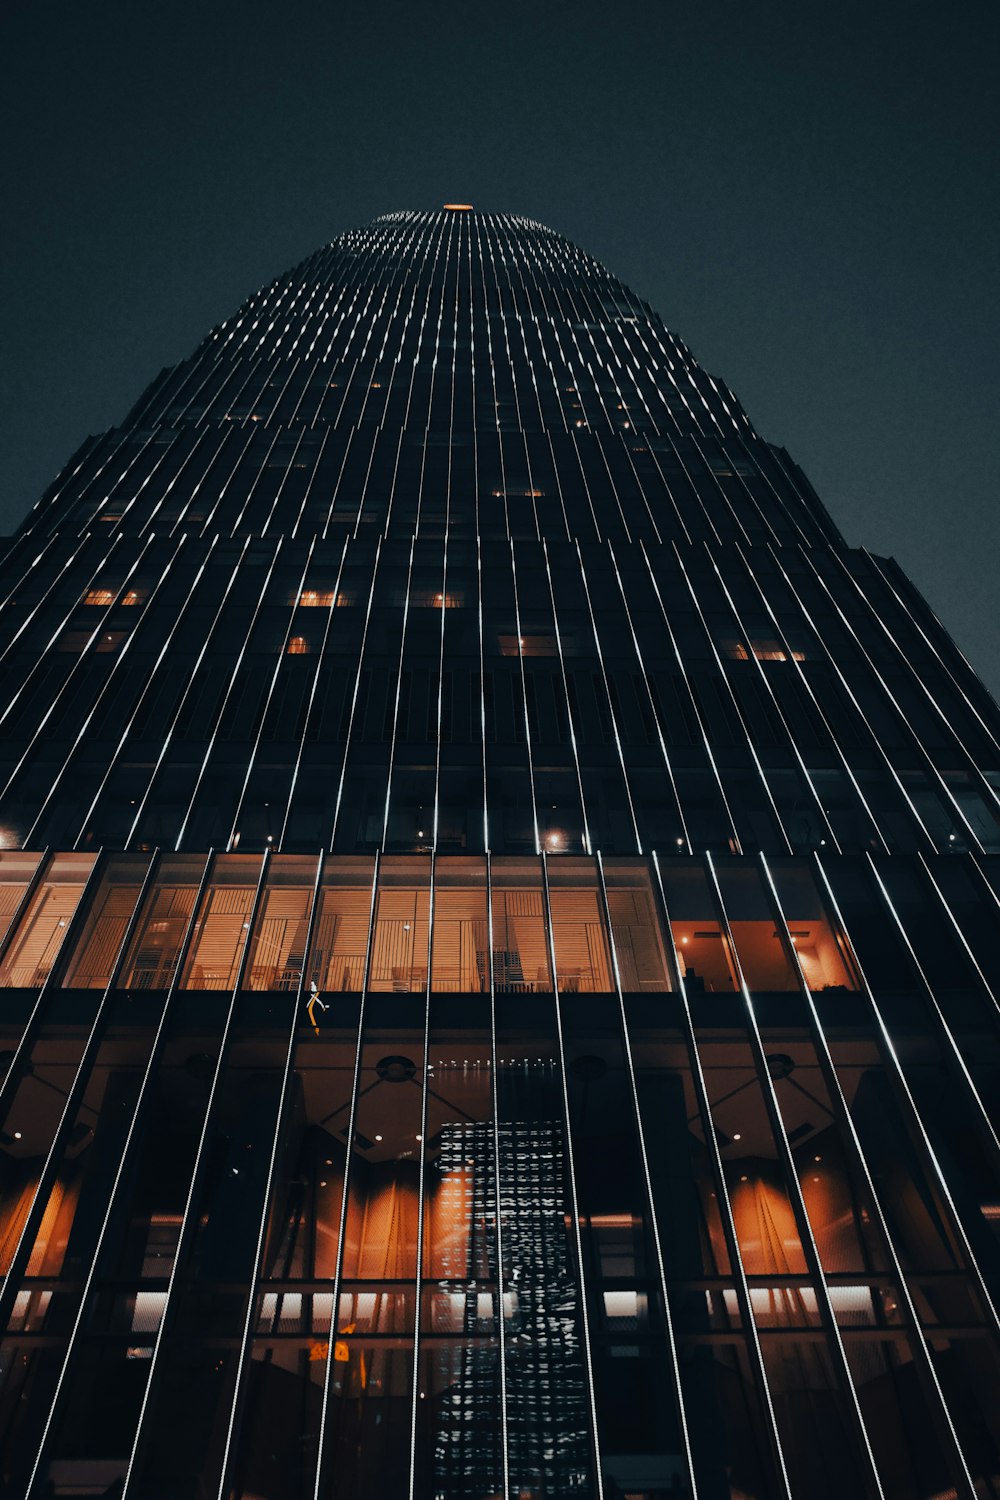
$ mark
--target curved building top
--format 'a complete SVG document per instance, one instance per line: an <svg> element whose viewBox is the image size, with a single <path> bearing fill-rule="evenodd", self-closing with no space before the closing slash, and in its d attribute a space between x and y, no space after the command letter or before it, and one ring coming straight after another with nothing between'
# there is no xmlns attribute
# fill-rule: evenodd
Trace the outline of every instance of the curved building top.
<svg viewBox="0 0 1000 1500"><path fill-rule="evenodd" d="M441 529L517 537L779 543L840 540L826 513L789 457L760 439L728 386L704 372L656 313L600 263L552 229L513 214L484 214L456 204L436 212L397 211L347 231L252 296L184 361L160 373L120 427L92 442L30 522L34 526L100 527L135 534L180 528L197 534L326 536L344 529L402 535ZM182 468L190 501L180 510L170 498Z"/></svg>

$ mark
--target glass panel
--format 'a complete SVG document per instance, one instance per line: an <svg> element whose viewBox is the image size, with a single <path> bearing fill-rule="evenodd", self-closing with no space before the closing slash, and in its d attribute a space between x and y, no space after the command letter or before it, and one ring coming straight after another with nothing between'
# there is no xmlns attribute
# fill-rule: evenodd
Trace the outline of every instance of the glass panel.
<svg viewBox="0 0 1000 1500"><path fill-rule="evenodd" d="M723 862L716 869L724 906L745 979L749 988L758 991L794 991L799 989L798 981L776 926L769 896L759 871L744 864L737 867Z"/></svg>
<svg viewBox="0 0 1000 1500"><path fill-rule="evenodd" d="M86 1038L80 1030L63 1035L42 1035L34 1045L19 1078L0 1133L0 1275L7 1275L40 1184L41 1174L63 1112L64 1103L73 1083ZM66 1249L66 1227L71 1221L77 1187L72 1168L55 1185L36 1237L28 1274L41 1275L57 1273Z"/></svg>
<svg viewBox="0 0 1000 1500"><path fill-rule="evenodd" d="M237 1442L235 1495L296 1496L312 1494L323 1388L329 1356L333 1307L332 1282L336 1268L347 1153L346 1141L355 1055L355 1034L328 1026L324 1017L320 1037L298 1043L291 1085L292 1108L287 1123L287 1149L276 1159L262 1269L264 1288L258 1298L244 1421ZM346 1230L353 1241L362 1229L362 1201L353 1167Z"/></svg>
<svg viewBox="0 0 1000 1500"><path fill-rule="evenodd" d="M437 1032L430 1038L432 1067L428 1068L428 1113L424 1173L424 1287L420 1343L417 1448L421 1495L495 1495L502 1491L499 1346L500 1305L497 1264L495 1144L492 1111L490 1036L487 1031Z"/></svg>
<svg viewBox="0 0 1000 1500"><path fill-rule="evenodd" d="M586 1008L567 1000L563 1005L563 1032L577 1202L584 1249L597 1422L604 1472L621 1494L632 1489L634 1455L642 1453L648 1488L685 1496L683 1447L664 1332L663 1293L651 1230L645 1167L636 1126L635 1097L618 1024L613 1033L595 1028Z"/></svg>
<svg viewBox="0 0 1000 1500"><path fill-rule="evenodd" d="M793 1494L807 1496L812 1500L839 1500L843 1495L864 1496L871 1493L847 1417L846 1403L828 1349L821 1339L800 1338L794 1341L763 1337L762 1350L769 1389Z"/></svg>
<svg viewBox="0 0 1000 1500"><path fill-rule="evenodd" d="M135 908L149 865L149 855L121 855L113 858L104 870L98 890L92 898L81 935L62 982L65 988L105 988L109 983L127 926Z"/></svg>
<svg viewBox="0 0 1000 1500"><path fill-rule="evenodd" d="M332 855L325 861L307 973L309 984L322 991L358 992L363 986L371 913L374 859Z"/></svg>
<svg viewBox="0 0 1000 1500"><path fill-rule="evenodd" d="M0 855L0 942L4 938L41 859L41 855L2 851Z"/></svg>
<svg viewBox="0 0 1000 1500"><path fill-rule="evenodd" d="M386 857L380 865L375 925L369 982L370 990L405 992L425 990L427 979L430 862L427 857Z"/></svg>
<svg viewBox="0 0 1000 1500"><path fill-rule="evenodd" d="M704 870L694 864L678 865L664 862L660 868L680 970L688 993L731 992L737 988L736 973L721 925L715 915L715 903Z"/></svg>
<svg viewBox="0 0 1000 1500"><path fill-rule="evenodd" d="M67 1374L70 1399L58 1414L50 1435L48 1477L55 1482L67 1474L91 1480L95 1471L107 1473L109 1485L125 1471L152 1362L152 1349L162 1320L218 1053L220 1033L209 1021L200 1032L196 1050L189 1033L169 1038L149 1086L140 1129L131 1131L132 1111L142 1078L142 1049L107 1043L101 1052L111 1071L106 1080L103 1109L92 1138L85 1141L80 1196L67 1251L65 1289L53 1303L52 1332L70 1329L87 1272L97 1256L97 1275L81 1317L80 1336ZM187 1393L207 1398L216 1378L217 1352L188 1338L188 1361L180 1381L174 1376L168 1387L174 1399ZM218 1309L210 1295L199 1304L207 1336ZM117 1177L126 1151L129 1170ZM118 1192L108 1215L109 1195L117 1185ZM231 1234L235 1245L243 1236Z"/></svg>
<svg viewBox="0 0 1000 1500"><path fill-rule="evenodd" d="M790 1193L765 1103L764 1093L748 1043L735 1037L719 1042L706 1033L698 1042L712 1113L712 1121L723 1162L739 1247L745 1271L750 1277L798 1276L806 1273L806 1262ZM786 1306L785 1321L796 1321L799 1304L797 1289L776 1292ZM768 1067L773 1080L787 1065L783 1053L768 1053ZM699 1120L691 1126L700 1135L702 1127Z"/></svg>
<svg viewBox="0 0 1000 1500"><path fill-rule="evenodd" d="M563 858L550 861L547 867L554 948L559 992L612 992L614 985L595 861L589 859Z"/></svg>
<svg viewBox="0 0 1000 1500"><path fill-rule="evenodd" d="M182 1248L154 1381L144 1419L144 1437L132 1476L139 1495L216 1494L236 1374L238 1342L244 1328L280 1095L285 1047L283 1039L272 1030L270 1037L237 1032L232 1041L213 1102L195 1194L187 1211L191 1232ZM147 1257L156 1265L156 1238L147 1241Z"/></svg>
<svg viewBox="0 0 1000 1500"><path fill-rule="evenodd" d="M235 985L243 951L249 932L250 920L261 863L259 855L230 855L218 856L194 926L194 933L180 983L181 989L230 990Z"/></svg>
<svg viewBox="0 0 1000 1500"><path fill-rule="evenodd" d="M776 863L771 866L771 874L807 986L813 991L857 990L860 986L847 942L840 941L827 917L812 875L805 866L786 863Z"/></svg>
<svg viewBox="0 0 1000 1500"><path fill-rule="evenodd" d="M517 859L500 857L494 860L491 867L492 886L494 983L498 992L519 992L550 991L552 986L541 879L541 867L538 858Z"/></svg>
<svg viewBox="0 0 1000 1500"><path fill-rule="evenodd" d="M48 977L83 892L86 881L96 862L96 855L60 854L52 858L40 884L36 888L0 967L0 987L40 986Z"/></svg>
<svg viewBox="0 0 1000 1500"><path fill-rule="evenodd" d="M346 1494L405 1496L409 1475L423 1072L423 1035L414 1031L370 1036L363 1049L351 1166L352 1197L356 1192L361 1213L345 1239L327 1439L332 1446L332 1465ZM430 862L404 861L412 869Z"/></svg>
<svg viewBox="0 0 1000 1500"><path fill-rule="evenodd" d="M965 1480L949 1465L948 1445L942 1441L941 1420L934 1408L929 1405L909 1347L902 1338L873 1338L845 1340L845 1353L887 1500L907 1500L918 1494L943 1496L961 1493Z"/></svg>
<svg viewBox="0 0 1000 1500"><path fill-rule="evenodd" d="M508 1006L519 1018L524 1004L517 998L498 1000L498 1134L507 1374L507 1428L512 1495L573 1496L592 1493L588 1447L589 1420L579 1279L568 1173L559 1056L552 1001L537 1000L531 1008L536 1025L530 1032L504 1018Z"/></svg>
<svg viewBox="0 0 1000 1500"><path fill-rule="evenodd" d="M302 978L309 918L316 873L316 858L277 855L272 858L252 941L245 982L247 988L277 991L296 991Z"/></svg>
<svg viewBox="0 0 1000 1500"><path fill-rule="evenodd" d="M193 909L197 891L205 866L204 857L188 855L169 855L162 859L152 888L148 893L122 969L121 986L133 989L165 989L171 983Z"/></svg>
<svg viewBox="0 0 1000 1500"><path fill-rule="evenodd" d="M615 859L605 863L604 872L615 952L623 991L668 991L671 987L667 967L662 928L656 904L653 898L648 867L645 862L637 859Z"/></svg>
<svg viewBox="0 0 1000 1500"><path fill-rule="evenodd" d="M432 970L432 987L435 991L482 992L489 989L489 943L485 860L476 858L441 858L435 864L435 877Z"/></svg>

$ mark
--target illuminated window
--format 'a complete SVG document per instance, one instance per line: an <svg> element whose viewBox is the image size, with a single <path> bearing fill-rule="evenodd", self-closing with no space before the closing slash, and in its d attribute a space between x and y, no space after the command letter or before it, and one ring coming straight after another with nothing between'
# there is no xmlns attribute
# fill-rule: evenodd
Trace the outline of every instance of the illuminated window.
<svg viewBox="0 0 1000 1500"><path fill-rule="evenodd" d="M304 607L332 607L334 603L334 595L332 591L307 590L299 596L299 604Z"/></svg>
<svg viewBox="0 0 1000 1500"><path fill-rule="evenodd" d="M158 870L154 886L148 895L122 968L121 985L131 989L165 989L172 980L205 863L199 856L173 856L164 857Z"/></svg>
<svg viewBox="0 0 1000 1500"><path fill-rule="evenodd" d="M485 860L473 858L453 858L438 862L435 871L435 893L432 965L432 988L436 991L469 993L489 990L489 954Z"/></svg>
<svg viewBox="0 0 1000 1500"><path fill-rule="evenodd" d="M584 992L611 992L615 989L595 865L590 859L565 858L549 864L550 906L558 987L561 993Z"/></svg>
<svg viewBox="0 0 1000 1500"><path fill-rule="evenodd" d="M16 913L39 863L40 855L12 852L0 854L0 939L6 936L7 930Z"/></svg>
<svg viewBox="0 0 1000 1500"><path fill-rule="evenodd" d="M216 860L212 878L194 927L194 934L181 979L181 987L187 989L220 990L231 989L235 984L243 951L247 941L257 879L260 869L260 858L253 855L223 855Z"/></svg>
<svg viewBox="0 0 1000 1500"><path fill-rule="evenodd" d="M115 596L114 592L110 589L92 589L84 596L83 603L89 606L106 606L113 603Z"/></svg>
<svg viewBox="0 0 1000 1500"><path fill-rule="evenodd" d="M552 990L540 865L539 860L498 857L492 863L492 902L494 983L497 991L520 993Z"/></svg>
<svg viewBox="0 0 1000 1500"><path fill-rule="evenodd" d="M555 635L532 634L520 636L513 634L501 634L499 638L500 654L506 656L558 656L558 645Z"/></svg>
<svg viewBox="0 0 1000 1500"><path fill-rule="evenodd" d="M40 986L48 978L97 857L92 855L60 854L52 859L42 881L36 888L15 932L0 969L0 987Z"/></svg>
<svg viewBox="0 0 1000 1500"><path fill-rule="evenodd" d="M776 862L771 872L806 985L813 991L858 990L860 986L853 958L846 941L839 940L827 917L810 872L805 867Z"/></svg>
<svg viewBox="0 0 1000 1500"><path fill-rule="evenodd" d="M363 984L371 911L373 861L365 858L338 857L327 861L319 894L312 941L307 969L307 981L321 991L361 991Z"/></svg>
<svg viewBox="0 0 1000 1500"><path fill-rule="evenodd" d="M670 989L661 924L653 900L648 871L643 860L610 860L605 868L605 879L615 952L623 992L665 991Z"/></svg>
<svg viewBox="0 0 1000 1500"><path fill-rule="evenodd" d="M306 638L302 636L294 636L289 639L287 650L287 654L309 654L309 647Z"/></svg>
<svg viewBox="0 0 1000 1500"><path fill-rule="evenodd" d="M118 856L110 862L102 878L100 886L89 906L83 930L62 982L66 988L105 988L110 981L114 966L127 926L135 907L148 866L148 856Z"/></svg>
<svg viewBox="0 0 1000 1500"><path fill-rule="evenodd" d="M309 915L316 869L316 859L277 855L269 866L266 888L253 936L245 983L248 988L282 991L296 991L302 978Z"/></svg>
<svg viewBox="0 0 1000 1500"><path fill-rule="evenodd" d="M427 978L430 862L425 857L402 857L384 859L380 868L379 883L369 985L372 990L404 992L425 990Z"/></svg>
<svg viewBox="0 0 1000 1500"><path fill-rule="evenodd" d="M444 593L440 591L426 590L413 590L410 595L409 600L411 608L458 608L463 606L464 598L460 593L454 592Z"/></svg>
<svg viewBox="0 0 1000 1500"><path fill-rule="evenodd" d="M720 642L721 652L734 660L750 660L751 656L760 661L778 661L785 662L789 660L802 661L806 660L806 653L800 650L787 651L778 640L769 639L751 640L749 647L741 641L729 639Z"/></svg>

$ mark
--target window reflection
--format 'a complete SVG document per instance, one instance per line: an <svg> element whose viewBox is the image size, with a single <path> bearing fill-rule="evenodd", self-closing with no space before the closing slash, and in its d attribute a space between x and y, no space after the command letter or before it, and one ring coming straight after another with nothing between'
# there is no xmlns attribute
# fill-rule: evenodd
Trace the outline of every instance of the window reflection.
<svg viewBox="0 0 1000 1500"><path fill-rule="evenodd" d="M60 854L52 858L41 882L36 888L15 932L0 967L0 987L40 986L48 977L96 860L96 855Z"/></svg>

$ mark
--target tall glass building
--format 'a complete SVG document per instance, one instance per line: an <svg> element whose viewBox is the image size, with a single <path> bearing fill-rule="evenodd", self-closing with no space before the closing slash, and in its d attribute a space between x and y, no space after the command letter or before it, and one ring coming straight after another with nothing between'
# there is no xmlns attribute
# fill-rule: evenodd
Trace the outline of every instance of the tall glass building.
<svg viewBox="0 0 1000 1500"><path fill-rule="evenodd" d="M83 445L7 545L0 571L0 928L0 1271L0 1472L5 1496L183 1500L844 1500L985 1500L1000 1496L1000 1006L1000 712L926 604L894 562L847 546L803 474L640 299L582 251L539 223L457 207L390 215L342 236L250 299L185 361L157 377L122 424Z"/></svg>

